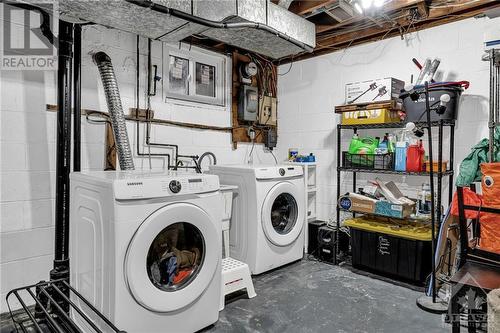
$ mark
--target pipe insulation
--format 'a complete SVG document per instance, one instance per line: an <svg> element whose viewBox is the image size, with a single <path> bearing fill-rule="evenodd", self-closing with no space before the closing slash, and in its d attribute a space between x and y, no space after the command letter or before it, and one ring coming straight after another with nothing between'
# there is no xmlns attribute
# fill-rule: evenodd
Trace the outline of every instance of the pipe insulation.
<svg viewBox="0 0 500 333"><path fill-rule="evenodd" d="M93 55L93 62L97 65L103 85L112 127L115 139L120 167L121 170L135 170L125 119L126 120L121 102L117 81L110 57L105 52L98 52Z"/></svg>

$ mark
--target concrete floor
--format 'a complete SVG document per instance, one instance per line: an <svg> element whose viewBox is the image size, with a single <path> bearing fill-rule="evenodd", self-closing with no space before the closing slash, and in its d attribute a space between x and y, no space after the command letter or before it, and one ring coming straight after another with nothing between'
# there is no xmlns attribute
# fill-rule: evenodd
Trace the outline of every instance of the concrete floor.
<svg viewBox="0 0 500 333"><path fill-rule="evenodd" d="M421 333L450 332L451 328L442 322L441 316L429 314L417 308L414 300L423 293L355 273L348 269L305 259L274 271L253 278L257 296L252 299L247 299L245 294L226 303L226 309L221 312L219 321L214 325L202 331L203 333L244 332L296 333L319 332L329 333L338 332L389 332ZM8 316L4 316L0 322L0 333L13 333Z"/></svg>
<svg viewBox="0 0 500 333"><path fill-rule="evenodd" d="M240 298L226 304L225 310L221 312L219 322L202 332L371 332L399 332L412 333L451 332L451 327L443 323L441 316L427 313L417 308L414 300L423 293L376 279L354 273L347 269L304 259L304 260L266 274L254 277L254 285L258 296L252 299Z"/></svg>

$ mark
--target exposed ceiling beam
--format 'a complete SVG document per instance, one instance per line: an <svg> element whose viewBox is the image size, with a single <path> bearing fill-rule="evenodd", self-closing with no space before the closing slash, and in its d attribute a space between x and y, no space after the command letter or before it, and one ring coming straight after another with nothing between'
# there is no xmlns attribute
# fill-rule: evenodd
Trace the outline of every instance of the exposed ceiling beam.
<svg viewBox="0 0 500 333"><path fill-rule="evenodd" d="M288 9L289 8L291 4L294 0L279 0L278 3L278 5L286 9Z"/></svg>
<svg viewBox="0 0 500 333"><path fill-rule="evenodd" d="M443 16L455 14L458 12L466 11L477 7L494 3L499 3L499 0L481 0L477 1L463 0L455 0L454 6L444 6L446 5L438 6L431 6L429 13L429 18L437 18Z"/></svg>
<svg viewBox="0 0 500 333"><path fill-rule="evenodd" d="M417 5L417 8L422 8L423 11L425 6L425 0L394 0L387 3L383 8L383 13L388 13L412 6ZM370 16L358 15L343 22L330 25L320 25L316 26L316 33L320 33L335 29L344 26L359 22L365 19ZM427 15L423 16L427 18Z"/></svg>
<svg viewBox="0 0 500 333"><path fill-rule="evenodd" d="M297 0L293 2L289 8L290 11L298 15L304 15L310 13L315 10L334 3L338 1L339 0Z"/></svg>
<svg viewBox="0 0 500 333"><path fill-rule="evenodd" d="M317 49L327 48L348 42L358 39L361 39L394 30L399 34L399 27L406 27L410 22L409 18L406 16L397 20L397 25L386 23L381 26L372 27L361 30L344 33L335 36L322 39L318 39L317 43L320 45ZM428 20L437 19L443 16L446 17L449 15L460 13L465 16L470 17L477 15L478 14L470 9L490 4L495 2L500 5L499 1L491 0L480 0L472 3L468 2L463 5L447 7L446 8L430 8ZM445 9L447 12L442 12Z"/></svg>
<svg viewBox="0 0 500 333"><path fill-rule="evenodd" d="M361 30L344 33L335 36L317 40L317 46L313 53L300 55L293 58L294 61L305 59L328 53L334 52L340 49L369 42L375 41L400 35L400 30L386 23L383 27L373 27ZM412 25L412 30L420 30L476 16L481 14L488 9L500 8L500 1L492 0L481 0L470 3L470 0L461 1L462 5L445 8L439 8L433 7L429 8L428 18ZM406 28L410 22L408 18L404 17L397 21L401 26ZM282 59L280 63L287 63L293 59Z"/></svg>

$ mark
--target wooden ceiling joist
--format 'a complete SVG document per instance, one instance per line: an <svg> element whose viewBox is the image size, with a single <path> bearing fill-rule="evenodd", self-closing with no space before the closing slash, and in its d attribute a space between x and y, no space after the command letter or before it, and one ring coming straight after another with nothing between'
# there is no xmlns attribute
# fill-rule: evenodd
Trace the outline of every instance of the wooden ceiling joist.
<svg viewBox="0 0 500 333"><path fill-rule="evenodd" d="M405 8L416 5L420 12L422 9L422 13L425 13L425 8L427 7L424 0L403 0L399 1L397 0L388 3L384 8L384 13L388 13L404 9ZM348 20L342 22L330 25L320 25L316 26L316 34L336 29L340 27L353 24L367 19L367 16L358 15Z"/></svg>
<svg viewBox="0 0 500 333"><path fill-rule="evenodd" d="M401 31L406 32L411 24L411 31L416 31L480 15L489 9L500 7L500 1L494 0L480 0L472 2L469 0L457 0L457 3L452 6L425 6L425 2L421 0L416 1L412 0L412 4L399 9L409 11L406 7L417 8L420 16L417 22L412 21L408 15L404 15L400 18L391 23L387 22L381 26L373 25L367 28L356 30L355 26L343 25L343 29L352 28L346 32L339 31L338 34L332 34L336 31L333 30L326 36L317 35L317 46L312 54L304 54L298 57L294 57L294 61L313 57L324 54L331 53L343 48L401 35ZM288 61L282 60L282 64ZM405 3L410 4L410 0Z"/></svg>
<svg viewBox="0 0 500 333"><path fill-rule="evenodd" d="M292 12L298 15L303 15L308 14L316 10L334 3L338 1L339 0L300 0L298 1L296 0L290 5L289 10Z"/></svg>
<svg viewBox="0 0 500 333"><path fill-rule="evenodd" d="M382 8L383 14L373 12L355 16L343 22L328 24L324 20L322 24L316 24L316 47L312 53L304 53L279 60L281 64L333 52L348 47L405 34L411 32L476 16L482 14L489 9L500 8L500 0L456 0L452 3L448 0L389 0ZM289 10L299 15L305 16L335 3L340 0L296 0L291 3ZM189 42L215 51L227 53L234 49L227 45L208 39L202 39L190 38ZM270 0L274 3L279 3L279 0Z"/></svg>

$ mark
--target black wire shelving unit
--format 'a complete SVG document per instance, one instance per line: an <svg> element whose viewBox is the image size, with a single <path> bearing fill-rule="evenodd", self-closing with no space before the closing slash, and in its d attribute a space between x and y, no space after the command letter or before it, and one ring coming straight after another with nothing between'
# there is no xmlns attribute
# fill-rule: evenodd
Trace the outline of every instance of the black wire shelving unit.
<svg viewBox="0 0 500 333"><path fill-rule="evenodd" d="M342 174L347 173L352 173L352 189L355 193L357 189L357 173L383 174L403 176L413 176L430 177L430 172L404 172L391 169L377 169L346 167L342 165L342 130L352 130L355 134L359 130L368 129L396 129L405 127L406 123L401 122L397 123L348 125L337 124L337 173L336 196L337 202L341 196L341 186ZM430 122L431 127L437 127L438 131L438 161L443 161L443 136L445 128L449 128L450 138L450 142L448 155L449 161L447 170L441 170L440 166L432 174L437 179L436 199L436 211L437 229L439 229L442 213L442 200L443 178L448 177L448 203L451 205L454 187L453 185L454 165L454 150L455 120L440 120ZM336 224L337 230L340 230L342 217L340 212L346 212L336 205ZM340 254L338 244L339 241L337 232L335 246L334 263L338 265L341 263L339 259ZM433 250L431 259L434 263L435 253L436 237L435 238L435 231L432 235ZM416 126L422 128L427 128L427 122L417 122ZM435 282L435 269L433 268L432 273L433 279ZM436 291L433 287L433 296L436 296ZM357 212L350 212L354 215Z"/></svg>

